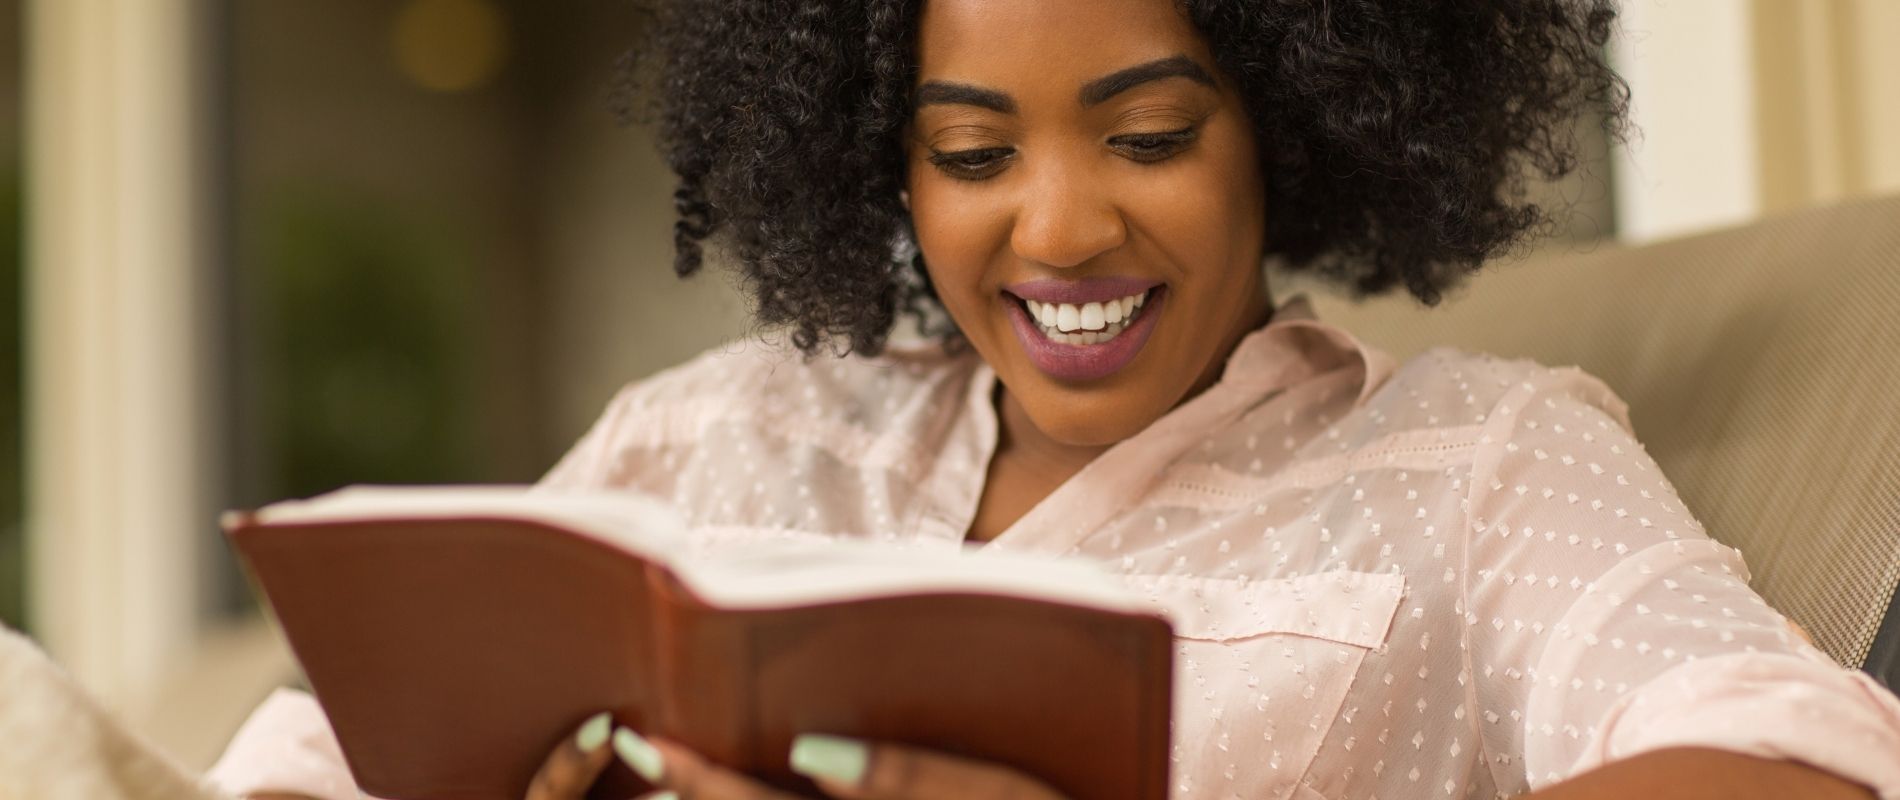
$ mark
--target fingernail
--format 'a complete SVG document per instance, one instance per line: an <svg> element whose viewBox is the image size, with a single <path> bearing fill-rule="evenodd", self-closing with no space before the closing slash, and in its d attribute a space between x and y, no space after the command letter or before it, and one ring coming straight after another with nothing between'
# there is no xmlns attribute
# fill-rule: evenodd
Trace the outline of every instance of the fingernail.
<svg viewBox="0 0 1900 800"><path fill-rule="evenodd" d="M646 796L643 800L679 800L679 796L677 792L671 790L667 790Z"/></svg>
<svg viewBox="0 0 1900 800"><path fill-rule="evenodd" d="M663 755L643 738L624 726L618 728L613 735L613 746L620 759L650 783L658 783L663 773Z"/></svg>
<svg viewBox="0 0 1900 800"><path fill-rule="evenodd" d="M605 743L610 731L611 719L610 713L603 711L589 718L580 728L576 738L576 743L580 750L589 753L593 752Z"/></svg>
<svg viewBox="0 0 1900 800"><path fill-rule="evenodd" d="M790 765L793 771L812 777L817 777L856 786L862 779L868 762L868 750L864 742L842 737L818 734L801 734L795 738L790 754Z"/></svg>

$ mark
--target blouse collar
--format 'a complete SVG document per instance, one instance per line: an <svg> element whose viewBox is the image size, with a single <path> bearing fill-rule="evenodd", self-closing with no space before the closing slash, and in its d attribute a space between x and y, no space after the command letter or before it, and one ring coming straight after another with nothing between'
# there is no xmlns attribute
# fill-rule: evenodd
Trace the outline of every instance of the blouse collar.
<svg viewBox="0 0 1900 800"><path fill-rule="evenodd" d="M1062 553L1124 508L1131 498L1140 497L1158 480L1162 469L1261 402L1262 397L1340 368L1359 368L1360 389L1354 405L1363 403L1394 369L1391 358L1333 325L1319 321L1304 294L1296 294L1277 308L1267 324L1245 336L1229 358L1217 383L1176 407L1133 436L1110 447L989 543L988 547ZM998 421L990 404L995 372L982 365L970 401L985 430L985 449L993 451Z"/></svg>
<svg viewBox="0 0 1900 800"><path fill-rule="evenodd" d="M1359 366L1361 375L1355 406L1363 404L1397 367L1393 357L1337 326L1319 319L1306 293L1294 294L1276 308L1267 324L1245 336L1235 348L1223 370L1221 382L1257 396L1290 386L1313 376L1347 366Z"/></svg>

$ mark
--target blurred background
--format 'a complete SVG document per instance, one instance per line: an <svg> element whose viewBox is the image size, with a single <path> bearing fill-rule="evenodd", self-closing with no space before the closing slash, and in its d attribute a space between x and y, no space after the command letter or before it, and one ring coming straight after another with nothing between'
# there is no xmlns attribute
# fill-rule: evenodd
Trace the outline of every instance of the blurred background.
<svg viewBox="0 0 1900 800"><path fill-rule="evenodd" d="M617 387L749 330L745 303L718 272L679 282L670 273L671 177L655 155L648 130L618 125L608 102L614 66L643 23L629 0L0 0L0 254L0 622L27 632L126 720L190 767L206 767L250 708L296 671L216 531L217 512L359 483L532 482L590 423ZM1590 160L1581 175L1539 192L1573 210L1567 231L1541 246L1577 250L1684 235L1799 207L1900 190L1900 2L1885 0L1625 0L1624 36L1608 54L1635 89L1633 142L1612 150L1595 119L1576 122Z"/></svg>

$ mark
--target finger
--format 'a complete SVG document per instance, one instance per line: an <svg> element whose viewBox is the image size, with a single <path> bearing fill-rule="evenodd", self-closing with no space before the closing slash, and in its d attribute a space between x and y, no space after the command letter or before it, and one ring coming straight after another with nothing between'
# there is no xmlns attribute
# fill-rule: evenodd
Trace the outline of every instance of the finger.
<svg viewBox="0 0 1900 800"><path fill-rule="evenodd" d="M527 793L528 800L576 800L583 797L608 762L611 755L606 745L612 719L608 712L601 712L586 720L573 735L563 739L548 756L532 780Z"/></svg>
<svg viewBox="0 0 1900 800"><path fill-rule="evenodd" d="M1786 622L1800 637L1810 645L1813 645L1813 638L1802 626L1790 619Z"/></svg>
<svg viewBox="0 0 1900 800"><path fill-rule="evenodd" d="M1059 800L1060 795L1041 782L1009 767L912 747L886 743L873 744L845 738L810 734L796 738L791 760L792 769L813 778L826 793L849 800L949 800L972 797L1007 798L1014 800Z"/></svg>
<svg viewBox="0 0 1900 800"><path fill-rule="evenodd" d="M658 737L643 737L622 726L614 734L614 748L626 762L652 784L678 793L680 800L801 800L795 795L782 792L747 776L712 763L690 749Z"/></svg>

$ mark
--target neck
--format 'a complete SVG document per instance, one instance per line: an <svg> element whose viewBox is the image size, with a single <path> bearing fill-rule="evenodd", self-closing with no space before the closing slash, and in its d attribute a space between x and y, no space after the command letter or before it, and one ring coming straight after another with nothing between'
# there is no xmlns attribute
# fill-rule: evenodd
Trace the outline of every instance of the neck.
<svg viewBox="0 0 1900 800"><path fill-rule="evenodd" d="M1113 445L1073 445L1054 439L1041 430L1014 396L999 381L996 386L999 428L998 454L1006 454L1012 460L1043 475L1059 476L1073 475Z"/></svg>
<svg viewBox="0 0 1900 800"><path fill-rule="evenodd" d="M1232 326L1217 347L1216 357L1210 360L1188 392L1176 403L1175 407L1192 399L1216 383L1224 372L1229 359L1241 340L1254 331L1266 325L1274 314L1275 304L1263 281L1257 290L1251 294L1251 301L1244 309L1239 324Z"/></svg>

